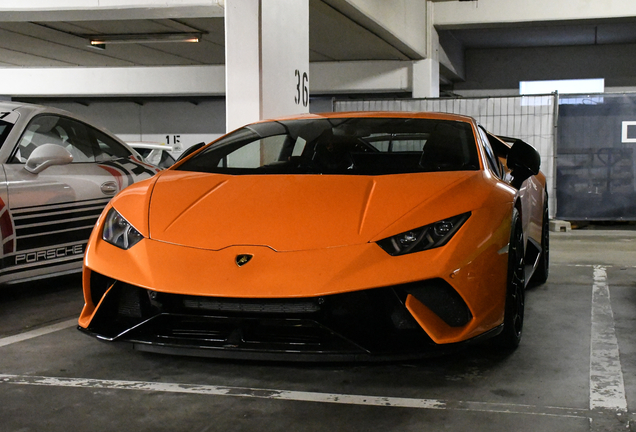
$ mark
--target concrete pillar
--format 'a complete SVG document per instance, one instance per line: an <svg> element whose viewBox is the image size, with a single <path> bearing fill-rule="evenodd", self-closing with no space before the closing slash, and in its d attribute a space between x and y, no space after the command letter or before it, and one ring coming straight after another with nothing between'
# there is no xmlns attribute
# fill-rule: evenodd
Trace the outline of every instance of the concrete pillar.
<svg viewBox="0 0 636 432"><path fill-rule="evenodd" d="M426 19L424 20L426 35L426 59L412 62L412 96L415 98L434 98L439 97L439 83L440 75L439 70L440 66L439 59L439 37L433 24L434 18L434 9L432 4L429 0L426 4Z"/></svg>
<svg viewBox="0 0 636 432"><path fill-rule="evenodd" d="M260 94L260 0L227 0L225 18L225 45L226 119L226 131L230 131L246 123L259 120L261 115Z"/></svg>
<svg viewBox="0 0 636 432"><path fill-rule="evenodd" d="M412 71L412 96L415 98L434 98L439 97L439 82L440 78L439 71L439 61L431 59L422 60L413 62Z"/></svg>
<svg viewBox="0 0 636 432"><path fill-rule="evenodd" d="M308 0L226 0L225 26L226 38L226 125L228 132L247 123L264 119L309 112L309 36L308 27L309 11Z"/></svg>

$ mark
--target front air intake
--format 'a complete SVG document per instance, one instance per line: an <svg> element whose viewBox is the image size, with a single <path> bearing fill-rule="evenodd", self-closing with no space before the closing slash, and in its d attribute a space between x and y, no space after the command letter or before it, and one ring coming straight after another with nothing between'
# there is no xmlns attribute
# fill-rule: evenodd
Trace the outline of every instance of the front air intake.
<svg viewBox="0 0 636 432"><path fill-rule="evenodd" d="M94 306L98 305L104 295L107 291L115 282L115 280L96 272L91 271L90 276L90 290L91 300Z"/></svg>
<svg viewBox="0 0 636 432"><path fill-rule="evenodd" d="M405 291L414 297L442 319L445 323L452 327L461 327L465 325L472 319L472 315L468 307L461 296L454 290L452 286L442 279L433 279L426 281L413 283L403 287Z"/></svg>

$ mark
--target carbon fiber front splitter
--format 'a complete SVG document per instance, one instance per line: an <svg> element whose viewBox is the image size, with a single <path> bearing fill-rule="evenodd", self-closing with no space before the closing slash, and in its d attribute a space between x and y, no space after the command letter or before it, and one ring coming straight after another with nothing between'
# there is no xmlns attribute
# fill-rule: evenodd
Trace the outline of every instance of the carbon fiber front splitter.
<svg viewBox="0 0 636 432"><path fill-rule="evenodd" d="M127 345L139 351L186 356L249 360L317 362L372 362L420 359L454 353L497 335L502 330L500 326L472 339L461 343L438 345L430 341L422 331L388 339L383 335L372 348L366 347L315 322L295 319L279 319L264 324L261 320L241 319L239 327L233 318L213 316L190 317L162 315L157 316L114 337L106 337L90 330L78 327L83 332L105 342Z"/></svg>

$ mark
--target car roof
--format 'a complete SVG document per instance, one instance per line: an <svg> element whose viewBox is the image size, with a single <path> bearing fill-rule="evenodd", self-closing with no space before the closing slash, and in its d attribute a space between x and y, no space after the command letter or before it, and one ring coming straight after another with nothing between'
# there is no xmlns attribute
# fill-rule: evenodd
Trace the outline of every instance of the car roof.
<svg viewBox="0 0 636 432"><path fill-rule="evenodd" d="M0 111L16 111L21 114L25 114L28 116L32 116L41 113L50 113L72 117L85 122L90 123L78 115L65 110L53 107L34 104L20 102L4 101L0 101Z"/></svg>
<svg viewBox="0 0 636 432"><path fill-rule="evenodd" d="M304 114L279 118L275 119L265 120L263 122L269 121L290 120L344 118L399 118L430 119L447 120L467 122L474 122L473 118L468 116L456 114L436 112L421 112L399 111L352 111L348 112L332 112L313 114Z"/></svg>
<svg viewBox="0 0 636 432"><path fill-rule="evenodd" d="M24 106L28 106L32 104L27 104L9 101L0 101L0 110L13 110L20 107Z"/></svg>

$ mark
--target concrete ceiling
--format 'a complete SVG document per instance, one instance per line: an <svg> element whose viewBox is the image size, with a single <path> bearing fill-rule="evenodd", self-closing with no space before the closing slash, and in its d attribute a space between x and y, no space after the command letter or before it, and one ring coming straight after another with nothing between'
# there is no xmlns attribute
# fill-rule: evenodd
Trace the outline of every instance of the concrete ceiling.
<svg viewBox="0 0 636 432"><path fill-rule="evenodd" d="M69 67L73 66L94 67L154 66L210 65L224 64L224 18L185 18L181 19L168 19L77 21L0 22L0 67ZM408 60L407 56L372 32L364 28L320 0L310 0L309 29L310 35L310 61L379 60ZM200 43L143 43L106 45L104 50L89 46L89 36L102 35L166 32L202 32L203 37Z"/></svg>
<svg viewBox="0 0 636 432"><path fill-rule="evenodd" d="M553 46L605 45L610 44L623 44L636 43L636 20L604 20L580 22L558 22L488 27L449 29L438 29L439 34L445 37L450 36L461 42L465 49L511 48L528 47Z"/></svg>
<svg viewBox="0 0 636 432"><path fill-rule="evenodd" d="M201 19L167 20L84 21L74 22L0 22L0 64L5 67L17 66L22 67L67 67L71 66L102 67L181 65L216 64L223 63L224 56L223 33L223 18L205 18ZM192 32L193 28L206 33L201 43L116 44L107 46L104 50L94 48L89 45L88 35L130 33Z"/></svg>
<svg viewBox="0 0 636 432"><path fill-rule="evenodd" d="M16 22L2 21L0 16L0 67L23 67L32 68L81 66L86 67L157 66L216 65L224 63L224 22L223 17L170 19L145 19L86 21L46 21ZM517 47L617 44L636 43L636 22L632 20L603 20L594 22L538 23L510 26L459 28L438 28L442 41L452 37L465 49L479 49ZM389 41L344 15L332 6L334 0L310 0L309 26L310 62L364 60L408 60L413 57ZM143 43L106 45L106 49L100 50L89 46L88 36L139 33L162 33L166 32L202 32L203 37L200 43Z"/></svg>

